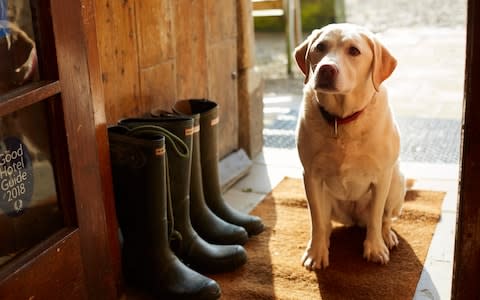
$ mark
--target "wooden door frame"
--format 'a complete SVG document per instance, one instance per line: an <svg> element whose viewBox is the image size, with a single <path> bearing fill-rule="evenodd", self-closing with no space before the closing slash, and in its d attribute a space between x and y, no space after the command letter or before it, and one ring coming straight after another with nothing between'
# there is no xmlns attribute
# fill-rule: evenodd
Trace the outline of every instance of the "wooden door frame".
<svg viewBox="0 0 480 300"><path fill-rule="evenodd" d="M478 285L480 270L480 201L479 197L480 179L480 119L479 115L480 109L480 4L474 0L468 0L466 58L465 83L465 97L463 123L463 133L459 193L459 199L456 234L452 293L452 299L479 299Z"/></svg>
<svg viewBox="0 0 480 300"><path fill-rule="evenodd" d="M88 298L95 299L119 299L118 289L120 284L120 253L117 238L117 228L111 180L102 86L96 38L95 17L93 0L51 0L53 24L54 28L62 98L72 173L73 189L76 202L81 252ZM465 83L465 99L461 169L457 232L456 236L452 294L452 299L475 299L478 295L478 275L480 268L480 204L477 188L480 182L480 118L476 115L480 110L480 42L480 5L474 0L468 0L467 37Z"/></svg>
<svg viewBox="0 0 480 300"><path fill-rule="evenodd" d="M80 242L88 299L119 299L119 293L121 269L118 236L118 229L114 204L109 155L108 140L104 109L104 102L97 45L94 4L93 0L51 0L51 8L60 83L62 91L62 97L68 146L79 229Z"/></svg>

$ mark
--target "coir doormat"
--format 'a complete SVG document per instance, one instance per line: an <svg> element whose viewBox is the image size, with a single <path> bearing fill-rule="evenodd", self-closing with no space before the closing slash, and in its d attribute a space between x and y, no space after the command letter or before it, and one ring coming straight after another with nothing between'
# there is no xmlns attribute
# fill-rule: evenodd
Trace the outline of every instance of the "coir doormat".
<svg viewBox="0 0 480 300"><path fill-rule="evenodd" d="M421 273L435 227L440 217L441 206L445 192L411 190L407 194L401 217L392 224L399 238L400 244L390 252L390 263L383 265L367 262L363 257L363 241L365 237L365 229L334 224L330 246L330 265L327 269L309 273L301 265L300 260L309 237L310 219L303 184L300 179L285 178L251 213L260 216L266 225L266 230L259 235L251 238L245 247L248 252L248 263L235 272L211 275L222 287L222 299L327 299L412 299Z"/></svg>

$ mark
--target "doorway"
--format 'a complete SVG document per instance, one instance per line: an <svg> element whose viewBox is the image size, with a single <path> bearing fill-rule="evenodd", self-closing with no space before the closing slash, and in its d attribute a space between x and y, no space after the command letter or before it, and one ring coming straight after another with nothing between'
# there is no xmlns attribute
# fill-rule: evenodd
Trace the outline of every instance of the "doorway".
<svg viewBox="0 0 480 300"><path fill-rule="evenodd" d="M366 1L344 0L345 10L337 15L344 16L344 21L365 25L377 34L398 60L398 66L393 74L385 83L389 90L390 101L402 134L401 160L404 171L407 177L415 180L414 188L442 190L447 192L442 209L442 218L438 225L416 293L418 297L432 295L449 299L451 290L457 204L457 189L458 185L465 68L466 22L467 2L454 0L413 2L399 0L393 1ZM265 80L264 113L264 149L262 162L280 171L272 173L274 183L283 169L284 173L301 175L299 160L295 159L286 160L285 156L296 157L295 142L295 130L304 76L295 70L293 76L287 76L285 65L287 60L284 54L284 43L282 33L256 32L256 53L257 65Z"/></svg>

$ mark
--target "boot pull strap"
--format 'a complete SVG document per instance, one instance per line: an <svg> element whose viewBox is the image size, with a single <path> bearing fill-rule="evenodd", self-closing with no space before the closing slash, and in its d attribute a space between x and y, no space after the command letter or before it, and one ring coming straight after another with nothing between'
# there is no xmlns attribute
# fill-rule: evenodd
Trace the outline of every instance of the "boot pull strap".
<svg viewBox="0 0 480 300"><path fill-rule="evenodd" d="M162 127L154 125L141 125L129 130L129 135L140 134L138 133L155 134L160 134L164 136L166 140L170 143L177 154L183 158L187 158L189 155L189 149L187 144L181 139L177 136L166 129Z"/></svg>
<svg viewBox="0 0 480 300"><path fill-rule="evenodd" d="M171 202L172 200L171 196L169 171L166 171L166 179L167 213L168 235L169 243L170 247L176 251L180 251L182 247L182 243L183 239L179 231L175 230L174 218L172 204ZM166 170L170 170L169 169L168 162L168 157L165 161Z"/></svg>

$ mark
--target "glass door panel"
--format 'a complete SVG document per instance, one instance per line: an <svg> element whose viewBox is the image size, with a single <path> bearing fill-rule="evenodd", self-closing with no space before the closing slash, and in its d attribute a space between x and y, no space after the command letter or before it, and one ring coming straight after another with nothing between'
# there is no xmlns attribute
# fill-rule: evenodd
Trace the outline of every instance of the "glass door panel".
<svg viewBox="0 0 480 300"><path fill-rule="evenodd" d="M64 217L57 198L57 192L52 164L52 159L46 109L47 101L42 101L4 116L0 118L0 267L15 256L29 249L64 226Z"/></svg>
<svg viewBox="0 0 480 300"><path fill-rule="evenodd" d="M30 82L38 80L38 62L32 18L32 13L30 7L30 0L0 0L0 94Z"/></svg>

